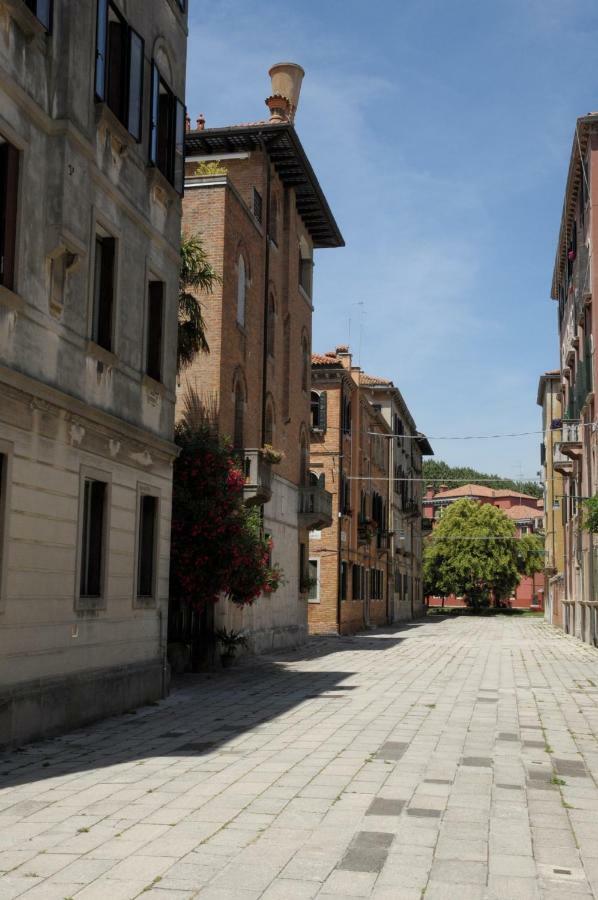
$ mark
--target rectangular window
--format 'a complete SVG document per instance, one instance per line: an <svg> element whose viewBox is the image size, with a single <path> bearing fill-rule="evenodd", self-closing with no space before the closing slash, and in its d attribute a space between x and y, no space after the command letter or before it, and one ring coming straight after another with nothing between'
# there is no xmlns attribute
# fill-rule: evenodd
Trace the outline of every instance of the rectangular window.
<svg viewBox="0 0 598 900"><path fill-rule="evenodd" d="M18 150L0 136L0 284L10 290L14 288L16 240L19 155Z"/></svg>
<svg viewBox="0 0 598 900"><path fill-rule="evenodd" d="M138 548L137 593L138 597L154 597L154 582L155 568L158 498L150 495L141 495L140 502Z"/></svg>
<svg viewBox="0 0 598 900"><path fill-rule="evenodd" d="M161 76L155 62L152 65L151 93L150 162L156 166L179 193L183 194L184 182L184 158L185 106L173 93Z"/></svg>
<svg viewBox="0 0 598 900"><path fill-rule="evenodd" d="M115 259L115 240L109 236L96 235L95 249L93 303L92 340L110 352L112 349L114 291Z"/></svg>
<svg viewBox="0 0 598 900"><path fill-rule="evenodd" d="M43 25L47 32L51 32L52 16L52 0L24 0L27 6Z"/></svg>
<svg viewBox="0 0 598 900"><path fill-rule="evenodd" d="M104 532L106 489L106 483L95 479L84 479L83 518L81 537L81 556L80 593L81 597L101 597L103 588L103 566L105 537Z"/></svg>
<svg viewBox="0 0 598 900"><path fill-rule="evenodd" d="M149 376L157 381L161 381L162 371L163 327L164 283L159 281L150 281L148 292L147 344L146 349L146 371Z"/></svg>
<svg viewBox="0 0 598 900"><path fill-rule="evenodd" d="M341 561L340 576L340 596L342 601L347 600L347 583L348 567L348 563L344 561Z"/></svg>
<svg viewBox="0 0 598 900"><path fill-rule="evenodd" d="M253 187L253 210L254 216L259 223L262 224L263 208L263 203L261 194Z"/></svg>
<svg viewBox="0 0 598 900"><path fill-rule="evenodd" d="M308 600L311 602L320 602L319 559L310 559L308 566L308 576L309 580L308 595Z"/></svg>
<svg viewBox="0 0 598 900"><path fill-rule="evenodd" d="M144 42L140 35L131 28L123 15L111 0L98 0L96 30L95 92L97 100L106 102L107 105L137 141L141 140L142 105L143 99Z"/></svg>
<svg viewBox="0 0 598 900"><path fill-rule="evenodd" d="M313 264L311 258L305 258L301 255L301 251L299 251L299 285L308 297L311 297L312 289L312 276Z"/></svg>
<svg viewBox="0 0 598 900"><path fill-rule="evenodd" d="M362 567L358 565L354 564L352 570L352 600L358 600L362 599Z"/></svg>

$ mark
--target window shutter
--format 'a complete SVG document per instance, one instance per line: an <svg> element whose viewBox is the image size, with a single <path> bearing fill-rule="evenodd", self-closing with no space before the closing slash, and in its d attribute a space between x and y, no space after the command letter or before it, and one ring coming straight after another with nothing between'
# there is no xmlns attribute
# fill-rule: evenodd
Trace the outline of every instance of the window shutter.
<svg viewBox="0 0 598 900"><path fill-rule="evenodd" d="M142 126L143 93L144 41L138 33L129 27L129 64L128 107L127 126L128 130L138 142L141 140Z"/></svg>
<svg viewBox="0 0 598 900"><path fill-rule="evenodd" d="M152 164L157 165L158 147L158 125L159 103L159 94L160 76L156 65L152 62L151 70L150 107L150 136L149 159Z"/></svg>
<svg viewBox="0 0 598 900"><path fill-rule="evenodd" d="M108 0L97 0L96 46L95 83L95 95L101 101L105 100L106 72L107 40L108 18Z"/></svg>
<svg viewBox="0 0 598 900"><path fill-rule="evenodd" d="M17 215L18 183L19 154L17 149L8 143L0 144L0 189L4 196L4 200L0 202L0 284L7 288L12 290L14 286L16 239Z"/></svg>
<svg viewBox="0 0 598 900"><path fill-rule="evenodd" d="M175 119L174 142L174 175L173 184L177 192L182 195L184 191L184 172L185 150L185 136L186 110L184 105L179 99L175 99Z"/></svg>
<svg viewBox="0 0 598 900"><path fill-rule="evenodd" d="M148 375L158 381L161 381L162 355L163 301L164 284L158 281L150 281L148 295L148 330L147 339L146 370Z"/></svg>
<svg viewBox="0 0 598 900"><path fill-rule="evenodd" d="M44 25L45 29L49 32L51 31L52 10L52 0L37 0L33 4L33 11L40 22Z"/></svg>
<svg viewBox="0 0 598 900"><path fill-rule="evenodd" d="M322 391L319 396L319 412L318 410L319 427L322 431L326 431L327 425L327 393L324 391Z"/></svg>

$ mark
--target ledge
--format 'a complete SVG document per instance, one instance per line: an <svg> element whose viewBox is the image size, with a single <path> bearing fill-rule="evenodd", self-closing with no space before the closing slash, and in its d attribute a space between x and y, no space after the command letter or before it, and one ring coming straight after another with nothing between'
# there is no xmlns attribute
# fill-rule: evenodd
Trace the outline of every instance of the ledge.
<svg viewBox="0 0 598 900"><path fill-rule="evenodd" d="M147 168L148 172L148 177L152 198L156 202L160 203L167 210L175 199L180 199L178 192L162 172L154 165L149 164Z"/></svg>
<svg viewBox="0 0 598 900"><path fill-rule="evenodd" d="M102 363L107 367L112 368L118 364L118 358L113 352L108 350L91 340L89 340L86 345L86 351L87 355Z"/></svg>
<svg viewBox="0 0 598 900"><path fill-rule="evenodd" d="M129 147L137 143L135 138L129 133L127 129L105 102L96 101L95 111L96 125L99 128L103 128L110 133L113 143L117 144L116 150L120 156L124 156L128 151Z"/></svg>
<svg viewBox="0 0 598 900"><path fill-rule="evenodd" d="M0 286L0 306L3 306L13 311L19 311L23 309L25 305L25 301L22 297L11 290L1 285Z"/></svg>

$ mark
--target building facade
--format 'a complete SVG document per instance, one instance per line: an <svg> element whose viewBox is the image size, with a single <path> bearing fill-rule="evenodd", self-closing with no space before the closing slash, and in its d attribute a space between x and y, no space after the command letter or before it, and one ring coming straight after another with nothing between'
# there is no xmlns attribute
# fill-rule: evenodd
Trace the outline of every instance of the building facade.
<svg viewBox="0 0 598 900"><path fill-rule="evenodd" d="M597 227L596 206L598 199L598 114L592 113L577 120L570 160L553 275L551 296L558 304L562 416L553 423L554 465L563 477L562 513L564 526L564 543L563 626L566 632L594 645L598 644L598 549L595 536L583 528L583 500L596 494L598 438L594 389L597 377L595 347L598 323L593 313L593 292L598 274L592 262L594 232Z"/></svg>
<svg viewBox="0 0 598 900"><path fill-rule="evenodd" d="M432 530L438 522L443 510L456 501L467 498L483 504L488 503L503 511L515 525L517 537L531 533L541 533L543 529L544 500L508 489L493 489L483 485L468 484L455 488L436 491L431 487L427 489L423 504L424 523L428 522L427 531ZM513 608L540 610L544 609L544 574L538 573L531 576L522 576L515 592L506 602ZM451 596L447 597L427 597L427 606L465 606L465 601L460 597Z"/></svg>
<svg viewBox="0 0 598 900"><path fill-rule="evenodd" d="M66 0L4 0L0 5L0 722L1 741L14 742L47 735L164 695L167 685L165 651L175 390L177 312L187 27L185 6L178 0L157 1L149 14L144 0L100 0L78 5L77 16Z"/></svg>
<svg viewBox="0 0 598 900"><path fill-rule="evenodd" d="M319 480L332 495L332 525L312 532L310 539L310 566L309 627L311 633L350 633L372 626L387 624L412 618L423 612L421 569L421 481L408 481L421 473L421 454L430 448L422 435L408 447L403 435L415 435L415 425L399 393L389 381L369 375L353 364L349 347L339 345L334 352L312 356L311 429L312 434L310 460L312 480ZM402 464L404 475L400 477L396 474Z"/></svg>
<svg viewBox="0 0 598 900"><path fill-rule="evenodd" d="M543 441L541 445L541 459L544 487L544 513L545 561L544 578L545 618L549 623L563 628L564 566L564 553L565 535L563 511L564 507L563 468L566 472L571 463L568 457L557 451L556 444L562 441L562 424L561 381L560 371L549 371L540 376L537 399L538 404L542 409L542 421Z"/></svg>
<svg viewBox="0 0 598 900"><path fill-rule="evenodd" d="M243 630L255 652L298 644L307 636L308 529L330 523L330 495L318 484L309 484L310 367L313 302L312 277L314 249L343 246L342 238L293 125L303 71L297 66L286 64L272 68L271 119L252 125L205 129L203 119L186 137L187 155L183 227L187 234L201 234L209 259L223 278L212 294L201 297L210 352L199 356L182 376L178 394L181 413L191 388L200 405L213 414L220 434L228 436L243 459L247 477L246 500L263 508L263 529L273 540L273 560L284 569L284 582L273 596L259 598L252 607L241 609L223 598L215 608L215 626ZM272 447L283 456L279 464L273 466L264 450Z"/></svg>

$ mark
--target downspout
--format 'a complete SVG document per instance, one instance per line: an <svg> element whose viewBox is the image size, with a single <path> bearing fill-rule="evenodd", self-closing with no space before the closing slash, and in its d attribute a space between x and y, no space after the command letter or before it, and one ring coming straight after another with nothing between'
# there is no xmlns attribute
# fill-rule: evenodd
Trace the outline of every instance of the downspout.
<svg viewBox="0 0 598 900"><path fill-rule="evenodd" d="M261 421L261 446L265 444L266 416L267 376L267 354L268 320L269 272L270 250L269 228L270 214L271 184L271 167L263 136L259 133L258 140L265 159L266 193L264 224L265 245L264 262L264 298L263 321L262 384ZM263 519L263 505L261 509Z"/></svg>

